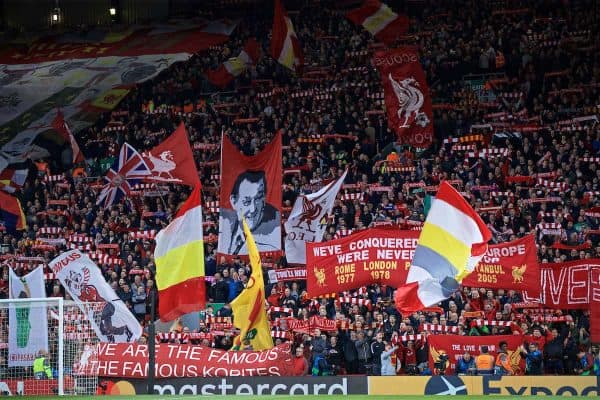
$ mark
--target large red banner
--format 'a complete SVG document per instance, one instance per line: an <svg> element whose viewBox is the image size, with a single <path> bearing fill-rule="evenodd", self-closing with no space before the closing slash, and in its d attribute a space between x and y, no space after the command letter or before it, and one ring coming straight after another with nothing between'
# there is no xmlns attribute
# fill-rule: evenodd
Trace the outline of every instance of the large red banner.
<svg viewBox="0 0 600 400"><path fill-rule="evenodd" d="M114 41L78 43L62 42L53 38L43 38L35 42L28 48L15 47L0 53L0 64L19 64L36 63L68 59L90 59L98 57L118 56L118 57L154 54L193 53L207 49L211 46L222 44L229 38L226 32L211 33L201 28L182 30L169 29L163 32L149 28L144 28L132 32L128 31L121 34L115 34L120 40Z"/></svg>
<svg viewBox="0 0 600 400"><path fill-rule="evenodd" d="M429 364L432 371L434 370L434 364L443 350L447 355L450 363L445 375L451 375L455 373L456 363L464 354L467 350L473 358L481 354L481 346L487 346L489 353L495 357L498 353L499 347L499 343L503 341L507 343L508 347L507 351L511 365L516 375L523 374L525 365L525 361L521 356L519 348L523 343L523 335L517 335L472 336L445 335L428 335L427 340L430 348L429 355Z"/></svg>
<svg viewBox="0 0 600 400"><path fill-rule="evenodd" d="M590 334L592 342L596 343L600 342L600 265L591 265L589 273L590 293L590 301L589 305L590 315Z"/></svg>
<svg viewBox="0 0 600 400"><path fill-rule="evenodd" d="M379 283L397 287L405 283L408 271L417 243L420 232L380 228L361 231L346 237L324 243L307 243L307 290L310 297L315 297L349 290L375 283Z"/></svg>
<svg viewBox="0 0 600 400"><path fill-rule="evenodd" d="M587 309L593 301L600 298L600 285L594 284L594 279L597 279L598 270L600 267L600 259L585 259L562 263L556 263L540 264L541 271L539 285L541 289L541 295L537 292L531 293L528 291L523 292L523 298L524 302L535 303L540 303L547 307L565 309Z"/></svg>
<svg viewBox="0 0 600 400"><path fill-rule="evenodd" d="M396 133L402 143L406 143L416 147L423 148L429 147L432 143L433 137L433 120L431 100L427 83L424 72L420 64L416 49L409 47L376 52L374 56L373 61L380 73L384 90L385 100L389 125Z"/></svg>
<svg viewBox="0 0 600 400"><path fill-rule="evenodd" d="M293 376L292 360L289 345L284 344L265 351L228 351L193 345L177 344L156 344L156 359L155 376L159 378L243 376ZM146 378L148 370L148 345L120 343L99 343L98 348L98 358L78 365L74 372L80 375L96 375L106 377L139 378Z"/></svg>
<svg viewBox="0 0 600 400"><path fill-rule="evenodd" d="M278 255L281 251L282 151L281 133L279 131L273 139L260 153L253 156L247 156L241 153L225 134L223 135L221 155L221 175L218 253L232 256L248 254L245 237L242 231L242 218L245 218L252 233L260 253L273 253Z"/></svg>
<svg viewBox="0 0 600 400"><path fill-rule="evenodd" d="M489 246L488 250L474 271L462 281L462 286L503 289L526 290L532 294L539 290L540 274L539 265L537 259L537 252L534 235L529 235L525 237L514 241Z"/></svg>

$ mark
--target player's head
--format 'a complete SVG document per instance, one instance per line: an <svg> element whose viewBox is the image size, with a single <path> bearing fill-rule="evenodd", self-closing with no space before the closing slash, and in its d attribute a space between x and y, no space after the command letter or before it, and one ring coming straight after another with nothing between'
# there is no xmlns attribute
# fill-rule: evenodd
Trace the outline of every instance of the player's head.
<svg viewBox="0 0 600 400"><path fill-rule="evenodd" d="M242 217L246 219L250 230L254 230L260 223L262 219L266 201L267 185L266 179L264 171L246 171L239 175L234 183L230 197L230 201L237 214L240 221Z"/></svg>

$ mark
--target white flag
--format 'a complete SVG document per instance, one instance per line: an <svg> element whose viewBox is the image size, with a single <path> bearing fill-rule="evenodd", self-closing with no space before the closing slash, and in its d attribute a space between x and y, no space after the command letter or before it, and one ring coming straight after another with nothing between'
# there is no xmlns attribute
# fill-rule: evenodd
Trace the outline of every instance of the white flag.
<svg viewBox="0 0 600 400"><path fill-rule="evenodd" d="M47 309L45 304L41 302L27 303L11 304L9 308L9 350L8 367L26 367L31 366L39 351L48 351L48 338ZM46 298L43 269L39 267L33 271L20 278L9 267L9 284L10 288L9 295L12 299Z"/></svg>
<svg viewBox="0 0 600 400"><path fill-rule="evenodd" d="M331 213L335 199L342 185L347 174L347 169L342 176L337 180L330 183L317 192L304 196L299 196L296 200L292 210L285 224L286 235L285 244L285 250L288 263L293 264L306 264L306 242L321 242L327 225L326 221L327 215Z"/></svg>
<svg viewBox="0 0 600 400"><path fill-rule="evenodd" d="M81 310L87 316L100 340L104 342L132 342L138 339L142 333L142 327L127 307L105 280L96 264L86 255L77 250L73 250L61 254L49 263L51 269Z"/></svg>

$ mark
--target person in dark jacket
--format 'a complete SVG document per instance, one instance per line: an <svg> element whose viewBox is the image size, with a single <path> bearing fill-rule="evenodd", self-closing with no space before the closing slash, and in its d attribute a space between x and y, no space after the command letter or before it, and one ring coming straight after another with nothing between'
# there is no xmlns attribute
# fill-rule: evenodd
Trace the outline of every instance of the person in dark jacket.
<svg viewBox="0 0 600 400"><path fill-rule="evenodd" d="M350 335L345 339L343 347L343 355L344 355L346 374L358 374L358 355L355 343L357 339L355 331L350 331Z"/></svg>
<svg viewBox="0 0 600 400"><path fill-rule="evenodd" d="M535 343L529 343L527 350L523 344L521 347L521 353L525 354L526 364L526 375L542 375L542 364L543 358L542 354L538 349L538 345Z"/></svg>
<svg viewBox="0 0 600 400"><path fill-rule="evenodd" d="M354 341L358 356L358 373L363 374L367 374L367 366L370 362L372 358L372 355L369 341L366 337L363 331L358 333L355 343Z"/></svg>
<svg viewBox="0 0 600 400"><path fill-rule="evenodd" d="M373 375L381 375L381 355L385 350L385 344L383 341L383 333L378 333L375 339L371 344L371 350L373 362Z"/></svg>
<svg viewBox="0 0 600 400"><path fill-rule="evenodd" d="M321 331L318 328L314 330L314 335L310 343L310 348L312 356L313 361L317 355L324 355L326 350L326 342L321 335Z"/></svg>
<svg viewBox="0 0 600 400"><path fill-rule="evenodd" d="M547 372L545 373L558 375L564 373L564 367L563 362L564 352L563 350L565 338L559 334L557 329L553 329L552 332L553 338L549 341L548 341L544 347L544 365Z"/></svg>
<svg viewBox="0 0 600 400"><path fill-rule="evenodd" d="M460 357L456 364L456 373L459 375L464 375L472 373L475 369L475 360L467 350L462 357Z"/></svg>
<svg viewBox="0 0 600 400"><path fill-rule="evenodd" d="M216 303L226 303L228 299L229 292L229 288L228 283L223 280L221 273L218 272L214 275L215 281L211 289L212 295L212 301Z"/></svg>

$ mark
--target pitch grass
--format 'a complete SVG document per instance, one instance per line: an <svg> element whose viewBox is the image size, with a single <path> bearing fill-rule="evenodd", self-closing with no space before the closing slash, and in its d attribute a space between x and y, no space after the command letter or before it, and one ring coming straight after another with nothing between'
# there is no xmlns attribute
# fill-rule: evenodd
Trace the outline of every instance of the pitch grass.
<svg viewBox="0 0 600 400"><path fill-rule="evenodd" d="M44 400L54 400L67 398L75 400L108 400L115 399L124 400L128 399L135 400L139 399L144 400L164 399L169 400L200 398L215 398L218 400L238 400L266 398L269 400L286 400L294 398L302 398L298 400L432 400L436 399L439 400L440 396L427 395L415 396L353 395L301 395L297 396L281 395L263 395L259 396L229 395L225 396L215 395L208 396L192 395L174 395L170 396L158 395L125 395L123 396L82 396L46 397L30 396L20 397L21 399ZM452 396L452 400L514 400L517 396L505 396L495 395L490 396L476 395L459 395ZM563 396L543 396L544 400L564 400ZM568 396L569 399L586 399L589 397L577 396ZM533 397L531 396L519 396L517 397Z"/></svg>

